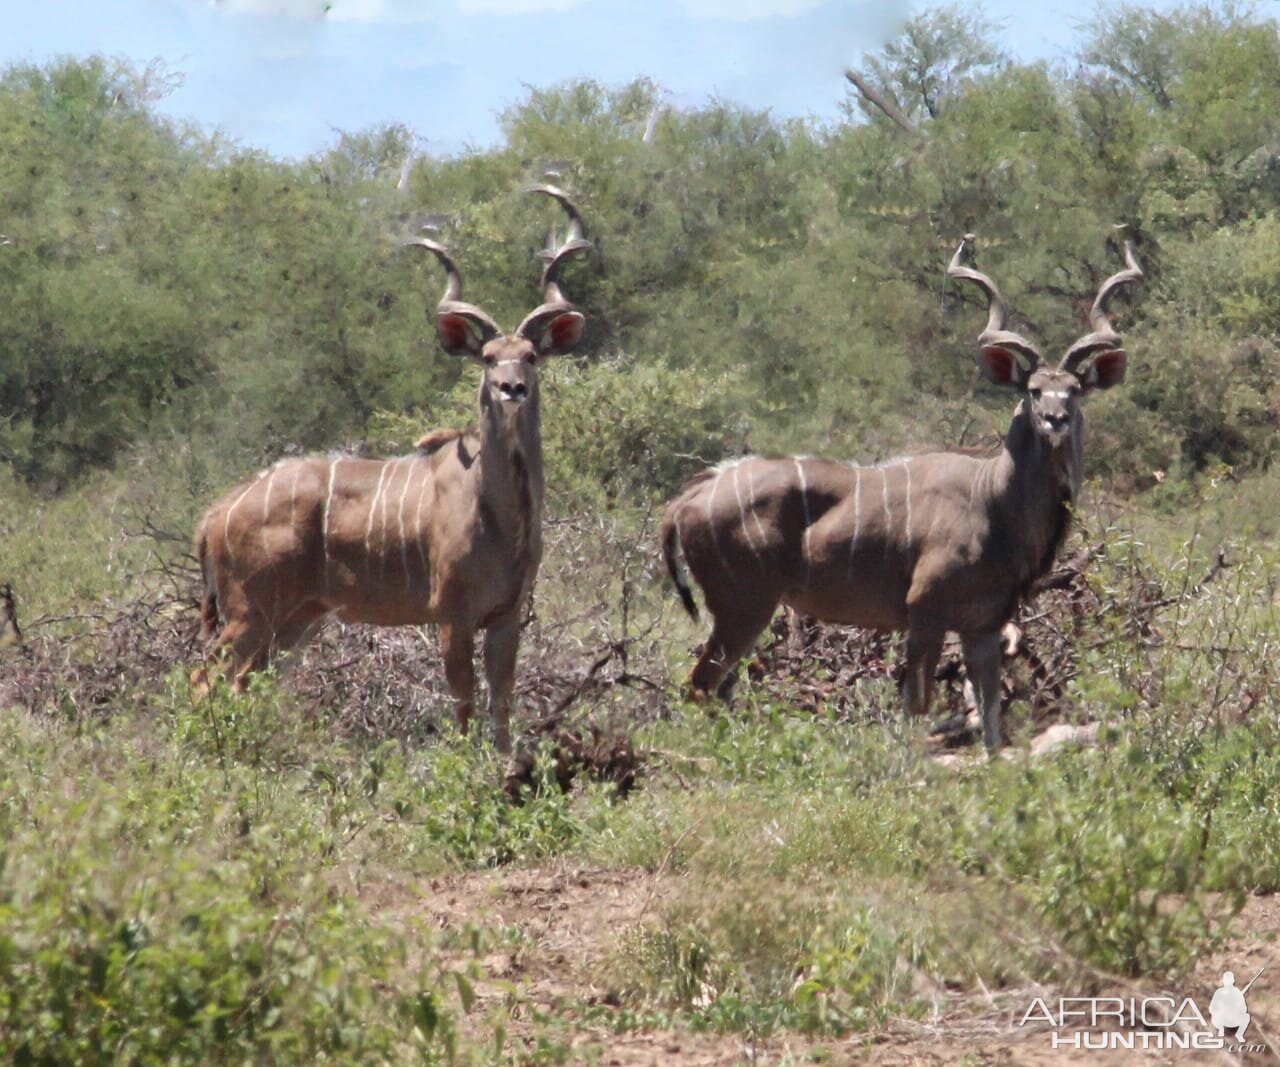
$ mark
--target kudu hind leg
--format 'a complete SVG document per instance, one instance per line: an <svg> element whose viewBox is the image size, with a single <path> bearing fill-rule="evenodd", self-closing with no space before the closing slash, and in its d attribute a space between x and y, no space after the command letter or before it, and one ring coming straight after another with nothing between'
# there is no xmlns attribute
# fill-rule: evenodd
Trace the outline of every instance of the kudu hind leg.
<svg viewBox="0 0 1280 1067"><path fill-rule="evenodd" d="M234 616L227 621L205 658L205 662L191 676L192 687L200 697L207 695L211 686L209 678L215 660L224 659L224 672L231 679L233 691L242 692L247 687L249 676L254 672L262 669L279 654L295 649L306 643L318 628L326 613L323 608L308 606L297 610L283 623L275 626L260 616L247 618Z"/></svg>
<svg viewBox="0 0 1280 1067"><path fill-rule="evenodd" d="M745 610L741 608L713 612L713 628L691 673L687 687L690 696L696 700L705 700L713 696L725 700L732 690L734 669L743 656L751 650L760 633L768 624L777 606L775 602L765 605L755 605Z"/></svg>
<svg viewBox="0 0 1280 1067"><path fill-rule="evenodd" d="M268 661L274 661L278 657L286 653L298 651L309 642L319 628L327 615L327 611L320 605L307 604L298 608L282 623L273 628L268 646ZM282 675L294 662L294 657L288 656L281 668Z"/></svg>
<svg viewBox="0 0 1280 1067"><path fill-rule="evenodd" d="M266 628L249 620L234 617L228 619L205 657L205 662L191 675L191 683L197 697L206 696L211 687L210 674L219 668L231 682L233 691L241 692L246 688L248 676L266 664L270 643L270 635Z"/></svg>
<svg viewBox="0 0 1280 1067"><path fill-rule="evenodd" d="M967 673L972 684L981 714L984 743L989 753L995 754L1002 745L1001 715L1002 695L1000 680L1002 653L1001 631L973 636L962 636L962 646Z"/></svg>

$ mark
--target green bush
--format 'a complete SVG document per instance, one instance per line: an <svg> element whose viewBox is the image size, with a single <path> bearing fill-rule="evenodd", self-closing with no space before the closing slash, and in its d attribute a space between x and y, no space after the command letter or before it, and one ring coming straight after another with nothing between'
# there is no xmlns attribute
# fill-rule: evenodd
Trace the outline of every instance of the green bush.
<svg viewBox="0 0 1280 1067"><path fill-rule="evenodd" d="M263 777L232 778L229 790L219 774L167 757L158 775L155 743L128 742L124 754L99 751L106 737L93 731L49 754L44 737L10 728L5 731L4 845L0 852L0 1054L15 1063L240 1063L248 1059L284 1062L403 1062L406 1055L445 1059L455 1043L452 1000L442 974L415 973L399 932L369 920L317 865L321 824L292 833L281 809L285 796L266 797Z"/></svg>

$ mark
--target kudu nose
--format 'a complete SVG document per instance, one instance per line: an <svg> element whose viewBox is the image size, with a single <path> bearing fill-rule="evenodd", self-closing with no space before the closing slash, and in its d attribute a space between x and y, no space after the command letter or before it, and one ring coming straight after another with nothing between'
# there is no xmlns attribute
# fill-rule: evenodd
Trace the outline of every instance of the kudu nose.
<svg viewBox="0 0 1280 1067"><path fill-rule="evenodd" d="M1070 414L1062 412L1046 412L1043 417L1046 427L1053 432L1057 432L1065 430L1069 427L1070 421Z"/></svg>
<svg viewBox="0 0 1280 1067"><path fill-rule="evenodd" d="M511 383L504 382L499 384L499 389L505 399L520 402L526 399L527 395L527 388L525 384L521 382Z"/></svg>

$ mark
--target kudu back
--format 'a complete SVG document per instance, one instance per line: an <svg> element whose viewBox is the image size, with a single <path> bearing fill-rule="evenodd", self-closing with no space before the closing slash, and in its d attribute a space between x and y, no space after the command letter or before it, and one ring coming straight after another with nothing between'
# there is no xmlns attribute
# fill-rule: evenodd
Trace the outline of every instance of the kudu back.
<svg viewBox="0 0 1280 1067"><path fill-rule="evenodd" d="M279 653L301 645L327 617L386 626L437 623L458 724L465 731L473 714L475 634L484 629L484 661L496 746L510 751L509 712L521 620L542 556L541 521L544 491L538 368L542 358L571 352L582 337L585 319L560 288L560 274L567 259L590 248L580 214L563 191L548 185L531 190L556 199L570 216L566 242L543 252L542 301L508 336L484 310L462 300L462 279L448 251L429 239L408 242L433 254L446 271L446 289L436 311L437 334L445 351L481 366L478 425L470 431L438 430L425 434L412 454L382 461L335 455L281 461L225 495L204 514L194 540L203 575L202 631L207 643L206 663L191 676L196 691L208 689L211 660L223 658L235 689Z"/></svg>
<svg viewBox="0 0 1280 1067"><path fill-rule="evenodd" d="M979 366L990 382L1019 391L1021 399L999 452L987 458L951 451L924 453L874 466L856 466L813 457L744 457L701 472L667 506L659 533L665 563L688 612L698 617L686 570L700 587L714 625L688 681L693 697L726 696L736 663L749 651L781 602L823 621L907 634L903 704L908 715L922 715L930 704L936 667L946 633L957 632L982 716L984 743L992 752L1001 745L1000 632L1033 582L1047 571L1068 529L1081 481L1082 397L1122 382L1127 360L1105 308L1114 291L1143 277L1126 243L1126 268L1103 281L1090 311L1090 332L1072 344L1057 367L1048 367L1034 344L1006 328L1006 303L990 277L962 264L974 241L968 234L951 260L948 275L977 284L988 300L988 324L979 337Z"/></svg>

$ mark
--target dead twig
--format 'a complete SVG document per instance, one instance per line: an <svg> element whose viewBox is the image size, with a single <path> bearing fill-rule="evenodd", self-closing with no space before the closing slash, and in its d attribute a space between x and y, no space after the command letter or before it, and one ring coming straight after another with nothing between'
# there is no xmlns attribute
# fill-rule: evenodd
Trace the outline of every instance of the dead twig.
<svg viewBox="0 0 1280 1067"><path fill-rule="evenodd" d="M652 877L650 889L634 921L637 923L643 918L657 893L660 881L680 845L704 822L707 816L704 814L696 819L682 832L677 837L665 851L658 867Z"/></svg>

